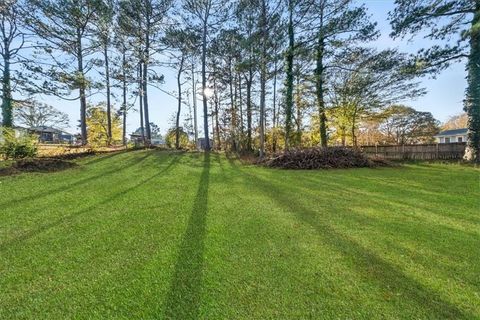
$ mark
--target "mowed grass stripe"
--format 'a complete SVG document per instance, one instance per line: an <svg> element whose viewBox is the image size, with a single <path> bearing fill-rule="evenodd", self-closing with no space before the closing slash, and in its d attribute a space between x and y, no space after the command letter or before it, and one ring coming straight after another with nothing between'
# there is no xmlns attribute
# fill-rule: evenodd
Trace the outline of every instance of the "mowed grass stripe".
<svg viewBox="0 0 480 320"><path fill-rule="evenodd" d="M479 170L455 165L409 165L399 168L316 171L286 171L247 166L219 154L173 153L154 151L135 151L78 160L78 168L51 174L27 174L0 178L2 191L0 201L8 209L0 213L0 318L56 318L261 319L314 318L395 319L471 319L480 317L479 249Z"/></svg>

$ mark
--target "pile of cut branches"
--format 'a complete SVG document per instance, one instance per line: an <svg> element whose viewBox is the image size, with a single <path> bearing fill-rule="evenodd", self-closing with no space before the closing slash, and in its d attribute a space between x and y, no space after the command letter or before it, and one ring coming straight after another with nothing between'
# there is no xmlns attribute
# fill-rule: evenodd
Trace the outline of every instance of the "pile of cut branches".
<svg viewBox="0 0 480 320"><path fill-rule="evenodd" d="M376 159L369 159L360 149L341 147L329 147L327 148L293 149L263 160L262 163L268 167L288 169L320 169L343 168L351 168L370 167L385 166L389 165L387 162Z"/></svg>
<svg viewBox="0 0 480 320"><path fill-rule="evenodd" d="M76 163L60 159L50 158L27 158L25 159L19 159L14 162L10 166L6 167L0 168L0 176L5 176L17 174L24 172L52 172L64 170L72 168L77 166Z"/></svg>

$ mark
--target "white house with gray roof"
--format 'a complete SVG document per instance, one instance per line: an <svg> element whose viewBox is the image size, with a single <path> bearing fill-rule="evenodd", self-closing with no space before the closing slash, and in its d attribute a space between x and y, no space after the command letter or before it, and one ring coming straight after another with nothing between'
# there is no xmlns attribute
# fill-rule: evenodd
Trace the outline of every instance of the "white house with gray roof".
<svg viewBox="0 0 480 320"><path fill-rule="evenodd" d="M467 140L467 131L466 127L461 129L456 129L443 131L438 134L434 136L436 140L437 143L449 143L466 142Z"/></svg>

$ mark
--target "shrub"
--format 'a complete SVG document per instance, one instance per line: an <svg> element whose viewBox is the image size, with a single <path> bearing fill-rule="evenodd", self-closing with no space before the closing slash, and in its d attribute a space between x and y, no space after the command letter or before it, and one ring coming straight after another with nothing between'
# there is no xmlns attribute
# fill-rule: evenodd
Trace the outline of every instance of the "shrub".
<svg viewBox="0 0 480 320"><path fill-rule="evenodd" d="M17 136L14 130L9 128L0 128L0 155L7 159L18 159L36 156L38 150L37 146L38 140L36 136L30 134L24 133Z"/></svg>
<svg viewBox="0 0 480 320"><path fill-rule="evenodd" d="M368 167L373 167L379 165L375 162L370 160L361 150L353 148L339 147L330 147L326 148L321 148L299 149L291 150L264 160L263 163L270 167L289 169L318 169L341 168Z"/></svg>
<svg viewBox="0 0 480 320"><path fill-rule="evenodd" d="M179 128L179 145L180 149L184 149L188 148L189 144L189 140L188 133L184 131L184 129L183 128ZM165 138L165 142L168 148L175 148L176 136L176 130L175 128L171 128L167 133L166 137Z"/></svg>

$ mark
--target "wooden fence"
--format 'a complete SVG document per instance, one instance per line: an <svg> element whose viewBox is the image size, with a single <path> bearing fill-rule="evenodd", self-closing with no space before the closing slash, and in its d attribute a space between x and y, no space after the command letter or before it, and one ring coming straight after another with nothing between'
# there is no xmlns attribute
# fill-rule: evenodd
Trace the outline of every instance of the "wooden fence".
<svg viewBox="0 0 480 320"><path fill-rule="evenodd" d="M361 148L367 155L387 159L412 160L449 160L462 159L464 155L466 144L465 142L461 142L457 143L429 144L403 145L388 145L362 146Z"/></svg>

